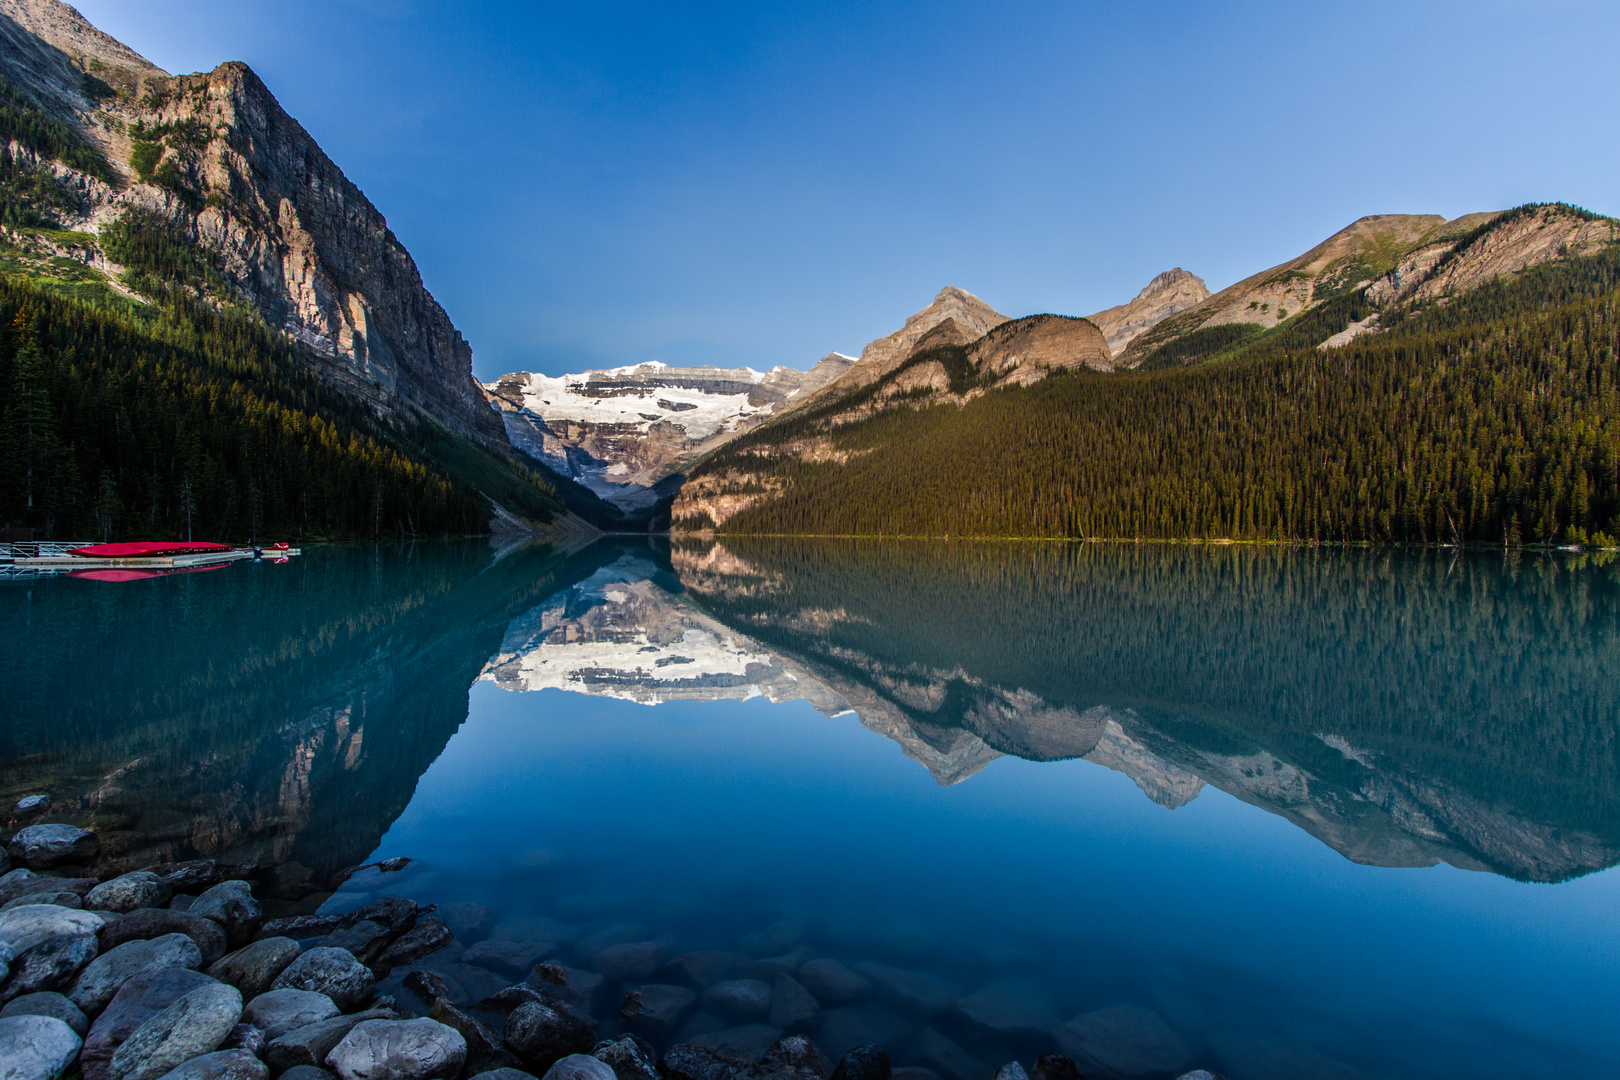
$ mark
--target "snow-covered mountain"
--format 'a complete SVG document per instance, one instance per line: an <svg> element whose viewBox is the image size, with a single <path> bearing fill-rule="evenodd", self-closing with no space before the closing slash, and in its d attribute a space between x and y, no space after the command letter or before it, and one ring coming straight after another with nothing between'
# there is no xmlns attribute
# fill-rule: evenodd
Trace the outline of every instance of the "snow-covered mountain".
<svg viewBox="0 0 1620 1080"><path fill-rule="evenodd" d="M649 510L678 486L677 472L694 459L797 403L847 370L856 360L835 351L807 371L778 366L765 373L750 368L676 367L654 363L558 376L516 371L484 386L503 419L513 445L563 475L578 481L612 504L627 512Z"/></svg>

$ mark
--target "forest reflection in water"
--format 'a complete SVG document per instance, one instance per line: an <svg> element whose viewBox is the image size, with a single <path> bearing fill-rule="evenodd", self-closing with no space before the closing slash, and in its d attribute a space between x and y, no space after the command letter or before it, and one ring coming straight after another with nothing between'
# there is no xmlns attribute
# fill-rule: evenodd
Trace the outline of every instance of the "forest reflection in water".
<svg viewBox="0 0 1620 1080"><path fill-rule="evenodd" d="M105 870L199 856L276 866L287 903L352 904L378 883L362 875L326 898L342 868L400 854L417 860L386 886L424 902L488 904L504 925L571 925L587 936L643 925L688 949L743 949L792 913L824 954L914 967L966 989L1012 972L1064 1012L1142 1009L1166 1020L1189 1055L1253 1075L1437 1075L1511 1064L1517 1075L1559 1075L1616 1049L1580 1017L1620 1001L1614 979L1591 968L1615 948L1614 928L1588 911L1620 842L1616 811L1620 581L1614 566L1555 557L1476 553L1113 545L772 541L704 542L612 537L577 550L461 543L316 548L291 563L111 586L59 579L0 583L7 722L0 730L0 798L45 791L56 819L88 825L104 836ZM1439 865L1490 873L1443 876L1368 870ZM1017 1047L966 1042L987 1060Z"/></svg>
<svg viewBox="0 0 1620 1080"><path fill-rule="evenodd" d="M58 579L0 586L9 721L0 732L0 796L44 788L133 859L209 854L245 861L302 861L320 878L365 856L466 714L466 688L481 676L513 689L548 686L633 699L803 698L828 715L851 711L946 784L962 782L1001 754L1036 760L1084 757L1128 774L1155 803L1182 806L1208 783L1283 816L1357 862L1388 866L1452 865L1556 882L1620 860L1620 646L1617 568L1481 553L1100 545L1013 545L750 540L719 544L608 540L571 553L537 546L499 556L482 543L316 549L293 564L112 587Z"/></svg>

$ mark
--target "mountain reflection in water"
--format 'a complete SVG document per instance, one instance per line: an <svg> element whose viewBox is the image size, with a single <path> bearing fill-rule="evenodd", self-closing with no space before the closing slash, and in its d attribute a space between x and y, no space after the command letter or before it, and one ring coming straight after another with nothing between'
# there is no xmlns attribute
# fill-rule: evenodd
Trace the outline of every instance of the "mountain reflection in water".
<svg viewBox="0 0 1620 1080"><path fill-rule="evenodd" d="M804 699L828 717L851 713L947 784L964 782L1001 754L1036 760L1082 757L1129 775L1150 799L1173 810L1212 785L1287 819L1356 862L1386 866L1452 865L1541 882L1567 879L1620 861L1617 779L1620 650L1614 569L1472 554L1118 546L745 541L710 544L606 540L571 554L537 546L499 557L481 543L319 549L303 560L193 579L109 586L58 580L4 586L8 720L0 734L0 797L48 788L65 816L96 825L116 859L132 864L207 855L235 861L298 862L318 881L363 859L410 799L416 781L467 717L467 688L480 677L509 690L557 689L636 700Z"/></svg>
<svg viewBox="0 0 1620 1080"><path fill-rule="evenodd" d="M1613 570L1477 555L1081 545L995 546L776 541L676 546L668 568L647 549L601 545L602 567L513 621L483 676L512 691L552 688L637 700L803 699L828 716L852 712L947 784L962 782L1003 753L1035 761L1082 757L1129 775L1149 798L1171 810L1194 799L1205 783L1286 818L1355 862L1401 868L1445 863L1529 880L1558 881L1620 862L1615 793L1620 686L1607 673L1620 669Z"/></svg>

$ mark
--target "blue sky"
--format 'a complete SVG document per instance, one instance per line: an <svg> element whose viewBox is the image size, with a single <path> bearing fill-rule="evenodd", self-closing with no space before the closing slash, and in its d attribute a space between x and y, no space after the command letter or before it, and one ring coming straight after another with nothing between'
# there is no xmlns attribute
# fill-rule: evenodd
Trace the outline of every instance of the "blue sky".
<svg viewBox="0 0 1620 1080"><path fill-rule="evenodd" d="M978 294L1005 314L1086 314L1130 298L1156 272L1180 264L1217 288L1300 253L1364 213L1460 213L1553 199L1620 213L1620 66L1614 60L1620 5L1584 0L1446 3L1185 3L457 4L410 0L76 0L85 16L170 71L206 70L227 59L245 60L383 212L472 346L481 378L520 369L554 372L647 361L807 366L832 349L854 353L953 283Z"/></svg>

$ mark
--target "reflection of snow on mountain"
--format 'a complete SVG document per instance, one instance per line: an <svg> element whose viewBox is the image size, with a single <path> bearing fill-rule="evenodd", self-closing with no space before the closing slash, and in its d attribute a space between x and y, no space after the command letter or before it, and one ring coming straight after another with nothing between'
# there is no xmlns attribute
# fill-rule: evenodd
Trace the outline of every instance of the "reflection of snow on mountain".
<svg viewBox="0 0 1620 1080"><path fill-rule="evenodd" d="M743 700L762 695L775 703L803 698L828 716L847 710L849 705L793 665L701 613L651 580L655 568L628 555L510 623L501 647L480 676L510 691L531 691L554 688L651 704L674 700Z"/></svg>

